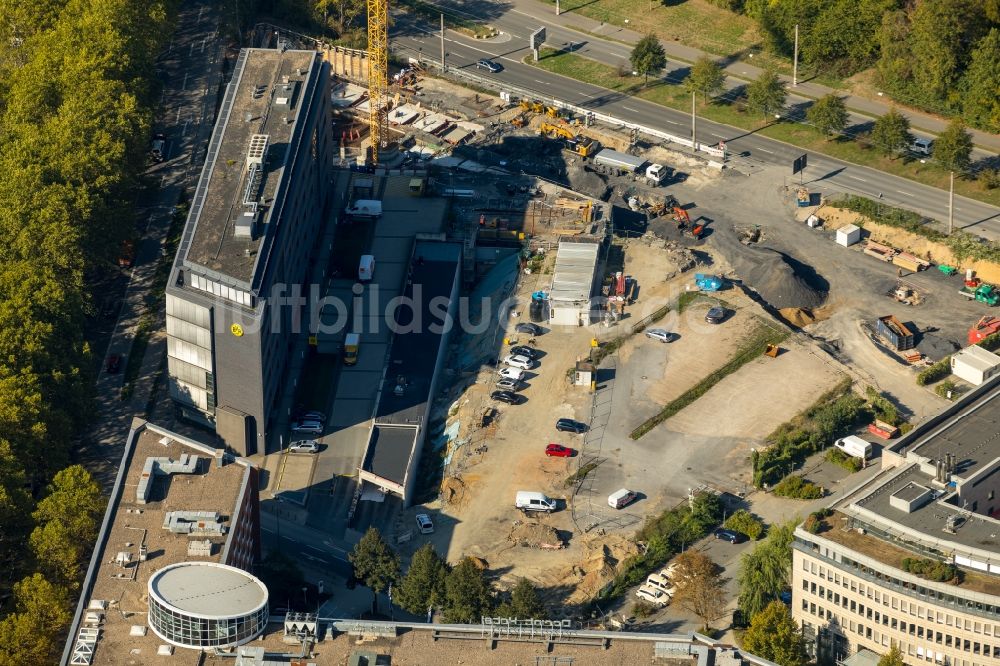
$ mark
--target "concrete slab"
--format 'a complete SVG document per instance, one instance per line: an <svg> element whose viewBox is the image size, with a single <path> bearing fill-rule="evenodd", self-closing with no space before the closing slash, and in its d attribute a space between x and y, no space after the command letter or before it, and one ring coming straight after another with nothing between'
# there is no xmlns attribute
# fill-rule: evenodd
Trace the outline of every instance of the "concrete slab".
<svg viewBox="0 0 1000 666"><path fill-rule="evenodd" d="M340 429L348 427L368 421L371 417L374 404L372 399L345 399L335 401L336 408L328 422L328 430L332 429Z"/></svg>
<svg viewBox="0 0 1000 666"><path fill-rule="evenodd" d="M376 393L381 376L381 368L376 371L361 371L345 372L341 374L341 380L338 385L335 398L338 402L343 399L361 400L366 399L373 400Z"/></svg>

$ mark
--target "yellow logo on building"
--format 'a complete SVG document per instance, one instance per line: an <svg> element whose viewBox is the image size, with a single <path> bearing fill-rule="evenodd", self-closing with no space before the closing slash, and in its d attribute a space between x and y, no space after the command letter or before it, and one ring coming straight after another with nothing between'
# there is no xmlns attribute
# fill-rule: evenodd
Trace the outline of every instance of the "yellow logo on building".
<svg viewBox="0 0 1000 666"><path fill-rule="evenodd" d="M231 327L231 332L234 336L238 337L242 337L244 332L242 326L234 323Z"/></svg>

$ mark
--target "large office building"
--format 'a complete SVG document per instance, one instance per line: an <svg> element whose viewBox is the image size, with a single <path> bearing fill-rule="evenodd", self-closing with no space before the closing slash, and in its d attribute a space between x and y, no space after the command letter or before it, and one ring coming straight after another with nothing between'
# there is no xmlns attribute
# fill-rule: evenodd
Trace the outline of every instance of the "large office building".
<svg viewBox="0 0 1000 666"><path fill-rule="evenodd" d="M895 445L883 451L882 468L875 478L848 492L822 521L812 520L796 529L793 547L793 613L821 659L841 662L857 654L884 654L898 644L908 665L931 663L953 666L1000 665L1000 477L1000 378L996 378L909 433Z"/></svg>
<svg viewBox="0 0 1000 666"><path fill-rule="evenodd" d="M313 51L245 49L240 54L222 104L167 288L166 303L170 392L183 417L215 429L227 446L242 456L264 451L273 424L296 327L292 320L304 315L284 298L308 294L307 281L320 232L330 213L331 149L329 66Z"/></svg>
<svg viewBox="0 0 1000 666"><path fill-rule="evenodd" d="M137 418L133 421L119 471L84 583L61 663L82 666L108 664L199 663L201 651L230 648L250 642L264 632L268 619L268 590L250 572L260 560L260 526L257 470L249 461L192 440Z"/></svg>

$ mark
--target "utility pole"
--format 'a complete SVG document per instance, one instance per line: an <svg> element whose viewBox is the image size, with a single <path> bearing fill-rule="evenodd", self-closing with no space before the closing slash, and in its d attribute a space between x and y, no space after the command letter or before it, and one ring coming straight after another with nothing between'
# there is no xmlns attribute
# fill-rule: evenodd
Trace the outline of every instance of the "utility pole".
<svg viewBox="0 0 1000 666"><path fill-rule="evenodd" d="M793 87L797 86L797 66L798 52L799 30L799 25L795 24L794 43L793 66Z"/></svg>
<svg viewBox="0 0 1000 666"><path fill-rule="evenodd" d="M440 42L441 60L442 72L447 73L445 54L445 30L443 13L440 13Z"/></svg>
<svg viewBox="0 0 1000 666"><path fill-rule="evenodd" d="M953 231L953 214L954 192L954 171L950 171L949 207L948 230L949 237Z"/></svg>
<svg viewBox="0 0 1000 666"><path fill-rule="evenodd" d="M696 139L696 93L692 92L691 121L691 131L692 149L696 151L697 150Z"/></svg>
<svg viewBox="0 0 1000 666"><path fill-rule="evenodd" d="M556 0L555 8L555 12L556 16L560 16L560 0Z"/></svg>

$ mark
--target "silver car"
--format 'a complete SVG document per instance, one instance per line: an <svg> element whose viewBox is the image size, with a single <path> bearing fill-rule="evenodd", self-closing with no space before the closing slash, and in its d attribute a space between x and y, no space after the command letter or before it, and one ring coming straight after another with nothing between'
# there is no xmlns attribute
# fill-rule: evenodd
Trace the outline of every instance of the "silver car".
<svg viewBox="0 0 1000 666"><path fill-rule="evenodd" d="M664 329L655 328L653 329L647 329L645 332L646 337L661 341L665 343L673 341L675 337L675 334L669 332Z"/></svg>
<svg viewBox="0 0 1000 666"><path fill-rule="evenodd" d="M298 440L291 443L288 449L289 453L317 453L319 450L319 444L314 440Z"/></svg>
<svg viewBox="0 0 1000 666"><path fill-rule="evenodd" d="M517 380L509 378L501 378L496 385L497 389L503 391L518 391L522 386L521 382Z"/></svg>

